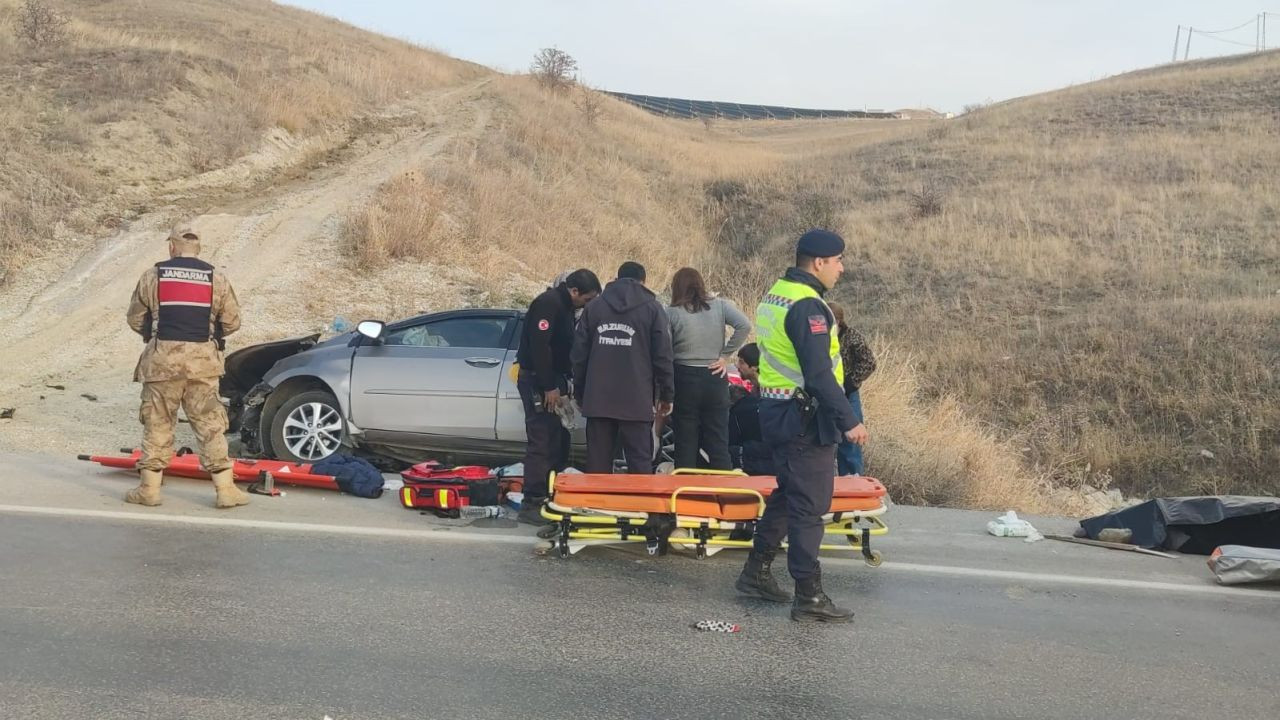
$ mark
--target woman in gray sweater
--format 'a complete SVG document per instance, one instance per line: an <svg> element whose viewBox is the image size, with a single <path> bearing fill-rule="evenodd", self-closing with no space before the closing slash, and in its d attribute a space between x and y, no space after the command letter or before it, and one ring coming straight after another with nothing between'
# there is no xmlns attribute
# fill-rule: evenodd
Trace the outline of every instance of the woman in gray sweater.
<svg viewBox="0 0 1280 720"><path fill-rule="evenodd" d="M731 302L708 294L702 275L695 269L686 267L675 272L671 286L672 301L667 310L670 320L675 366L675 396L673 416L675 441L674 462L677 468L699 467L699 450L705 451L707 459L706 467L725 470L732 469L728 441L728 414L730 405L727 380L728 364L738 349L746 343L751 327L749 319ZM733 331L729 341L725 340L727 326Z"/></svg>

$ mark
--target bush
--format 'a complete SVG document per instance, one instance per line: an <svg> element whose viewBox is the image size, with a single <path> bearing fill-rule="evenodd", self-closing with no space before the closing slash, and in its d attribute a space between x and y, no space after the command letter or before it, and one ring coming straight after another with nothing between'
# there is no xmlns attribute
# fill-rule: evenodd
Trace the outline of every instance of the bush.
<svg viewBox="0 0 1280 720"><path fill-rule="evenodd" d="M941 214L944 208L945 193L939 184L934 181L926 181L909 193L909 201L916 217L931 217Z"/></svg>
<svg viewBox="0 0 1280 720"><path fill-rule="evenodd" d="M26 0L18 11L15 32L20 39L35 47L48 47L61 44L66 38L66 27L69 21L66 16L56 11L43 0Z"/></svg>
<svg viewBox="0 0 1280 720"><path fill-rule="evenodd" d="M579 93L575 103L587 125L593 127L597 124L603 112L603 106L601 94L582 83L579 87Z"/></svg>
<svg viewBox="0 0 1280 720"><path fill-rule="evenodd" d="M381 187L373 201L363 209L350 213L345 219L342 231L347 251L361 269L376 269L393 260L409 259L426 260L434 258L445 250L437 226L444 209L445 196L440 188L416 171L393 179Z"/></svg>
<svg viewBox="0 0 1280 720"><path fill-rule="evenodd" d="M576 82L576 77L575 73L578 68L576 60L567 53L554 47L541 49L535 56L530 68L531 73L536 81L543 89L553 93L557 93L566 90Z"/></svg>

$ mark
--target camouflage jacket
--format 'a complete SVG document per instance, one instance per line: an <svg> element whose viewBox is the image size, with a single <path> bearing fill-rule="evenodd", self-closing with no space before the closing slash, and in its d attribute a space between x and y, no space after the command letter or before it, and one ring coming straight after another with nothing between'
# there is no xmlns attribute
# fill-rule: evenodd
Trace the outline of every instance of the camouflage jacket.
<svg viewBox="0 0 1280 720"><path fill-rule="evenodd" d="M127 321L133 331L151 338L144 347L134 373L134 382L148 382L168 380L221 377L224 373L224 358L216 340L200 343L157 339L155 324L159 316L157 295L158 273L153 266L143 273L134 291L127 314ZM215 268L213 278L210 336L214 335L214 325L220 321L223 337L239 329L241 322L240 309L233 289L223 273ZM149 317L153 326L143 333Z"/></svg>
<svg viewBox="0 0 1280 720"><path fill-rule="evenodd" d="M860 386L876 369L876 362L872 351L869 345L860 333L848 327L842 327L839 331L838 337L845 374L844 383L844 391L848 393L858 390Z"/></svg>

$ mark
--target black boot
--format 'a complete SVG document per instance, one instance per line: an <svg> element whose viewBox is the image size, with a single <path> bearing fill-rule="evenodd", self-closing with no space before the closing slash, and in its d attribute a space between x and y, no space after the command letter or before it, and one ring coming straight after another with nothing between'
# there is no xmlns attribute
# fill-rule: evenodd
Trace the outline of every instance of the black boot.
<svg viewBox="0 0 1280 720"><path fill-rule="evenodd" d="M823 592L820 571L808 579L796 582L796 595L790 617L795 621L844 623L851 622L854 615L854 610L839 607Z"/></svg>
<svg viewBox="0 0 1280 720"><path fill-rule="evenodd" d="M543 526L551 524L552 521L545 518L541 515L541 510L544 503L544 498L535 498L527 497L522 500L521 508L518 514L517 518L519 522L536 526Z"/></svg>
<svg viewBox="0 0 1280 720"><path fill-rule="evenodd" d="M743 595L762 599L773 602L784 603L791 601L791 595L785 592L778 584L771 572L771 565L776 551L759 551L752 548L745 565L734 587Z"/></svg>

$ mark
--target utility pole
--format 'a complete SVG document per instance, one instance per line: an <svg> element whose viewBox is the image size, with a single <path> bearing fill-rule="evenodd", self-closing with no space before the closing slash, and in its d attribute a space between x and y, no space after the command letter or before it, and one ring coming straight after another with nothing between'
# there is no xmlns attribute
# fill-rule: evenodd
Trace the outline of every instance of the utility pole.
<svg viewBox="0 0 1280 720"><path fill-rule="evenodd" d="M1259 52L1261 49L1261 13L1255 19L1255 52Z"/></svg>
<svg viewBox="0 0 1280 720"><path fill-rule="evenodd" d="M1177 33L1175 37L1175 42L1173 50L1172 62L1177 62L1177 53L1180 46L1181 34L1181 25L1178 25L1177 29Z"/></svg>
<svg viewBox="0 0 1280 720"><path fill-rule="evenodd" d="M1263 50L1267 50L1266 33L1266 22L1269 12L1262 12L1262 46Z"/></svg>
<svg viewBox="0 0 1280 720"><path fill-rule="evenodd" d="M1184 55L1184 61L1188 59L1191 42L1192 35L1194 32L1194 28L1191 26L1189 26L1186 41L1186 45Z"/></svg>

